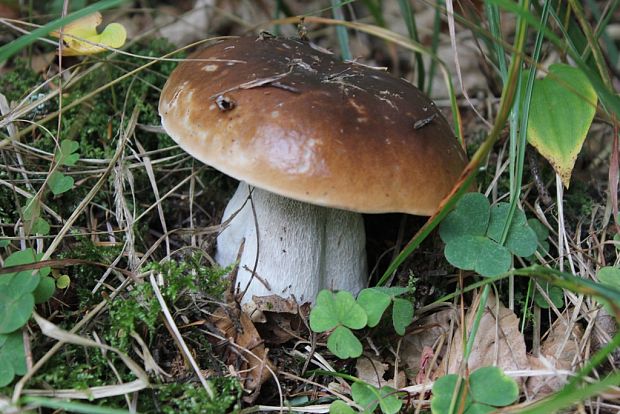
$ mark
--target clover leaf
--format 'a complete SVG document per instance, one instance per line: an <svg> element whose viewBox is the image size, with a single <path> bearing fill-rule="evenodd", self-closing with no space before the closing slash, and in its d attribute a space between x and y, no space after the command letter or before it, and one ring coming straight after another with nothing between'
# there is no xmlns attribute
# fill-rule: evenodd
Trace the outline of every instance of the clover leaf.
<svg viewBox="0 0 620 414"><path fill-rule="evenodd" d="M597 274L597 278L600 284L607 286L612 289L620 290L620 267L608 266L599 269ZM600 300L607 309L611 314L612 312L611 308L607 302L603 300Z"/></svg>
<svg viewBox="0 0 620 414"><path fill-rule="evenodd" d="M508 220L510 207L508 203L499 203L491 207L489 201L482 193L470 193L463 196L454 210L445 219L442 223L439 230L440 236L446 245L444 253L449 263L458 268L466 270L472 270L483 276L494 276L505 272L510 269L512 261L512 254L524 257L530 256L535 252L537 245L537 235L529 226L524 213L520 210L515 211L503 244L502 239Z"/></svg>
<svg viewBox="0 0 620 414"><path fill-rule="evenodd" d="M367 325L370 327L375 327L379 322L383 314L392 301L392 297L387 292L374 288L369 288L361 291L358 296L357 301L359 305L363 308L367 315Z"/></svg>
<svg viewBox="0 0 620 414"><path fill-rule="evenodd" d="M490 366L480 368L473 372L467 380L469 387L465 387L464 380L461 384L458 401L463 399L462 393L466 391L463 413L468 414L474 414L495 412L498 407L503 407L511 404L518 399L519 392L517 384L512 378L505 375L499 367ZM455 374L450 374L440 378L434 383L431 404L432 413L441 414L448 412L452 401L452 397L456 389L459 377Z"/></svg>
<svg viewBox="0 0 620 414"><path fill-rule="evenodd" d="M358 296L357 301L360 306L365 310L368 320L367 325L374 328L380 321L382 316L391 303L392 305L392 321L395 331L400 335L404 335L406 327L412 322L414 309L412 303L408 300L396 297L407 292L408 288L396 287L375 287L362 290Z"/></svg>
<svg viewBox="0 0 620 414"><path fill-rule="evenodd" d="M344 291L334 293L328 290L322 290L317 297L316 303L310 314L310 328L315 332L325 332L334 329L330 335L327 342L328 348L333 354L342 359L360 356L363 349L361 343L350 330L353 329L360 329L366 326L367 322L367 315L363 308L356 302L351 293Z"/></svg>
<svg viewBox="0 0 620 414"><path fill-rule="evenodd" d="M514 379L504 374L501 368L494 366L480 367L470 375L469 380L470 390L472 397L476 402L497 407L507 406L517 400L519 393L518 386Z"/></svg>
<svg viewBox="0 0 620 414"><path fill-rule="evenodd" d="M536 234L538 242L538 246L537 251L542 255L546 255L549 251L549 243L547 239L549 238L549 229L541 223L538 219L533 218L528 220L528 224L530 227Z"/></svg>
<svg viewBox="0 0 620 414"><path fill-rule="evenodd" d="M54 195L59 195L72 189L74 185L74 178L67 176L62 173L58 171L55 171L50 174L47 184Z"/></svg>
<svg viewBox="0 0 620 414"><path fill-rule="evenodd" d="M552 303L556 308L562 308L564 305L564 292L562 288L552 285L546 284L543 287L543 289ZM536 305L543 309L548 309L551 307L544 296L536 288L533 298Z"/></svg>
<svg viewBox="0 0 620 414"><path fill-rule="evenodd" d="M340 400L336 400L330 405L329 410L329 414L354 414L358 412L356 411L346 404L344 401Z"/></svg>
<svg viewBox="0 0 620 414"><path fill-rule="evenodd" d="M353 334L351 330L343 326L337 326L331 333L328 338L327 345L328 349L336 356L341 359L356 358L362 354L363 350L363 346L357 337Z"/></svg>
<svg viewBox="0 0 620 414"><path fill-rule="evenodd" d="M79 148L79 143L75 141L71 140L62 140L60 143L60 148L56 149L55 157L58 164L66 166L74 166L79 158L79 154L76 152Z"/></svg>
<svg viewBox="0 0 620 414"><path fill-rule="evenodd" d="M21 330L17 330L7 335L0 335L0 388L11 383L15 375L24 375L27 370L23 340L23 336Z"/></svg>
<svg viewBox="0 0 620 414"><path fill-rule="evenodd" d="M48 281L43 282L45 286L41 286L41 281L47 277L51 270L49 266L35 271L31 270L25 270L20 272L8 273L0 277L0 334L7 334L16 330L25 324L31 316L35 303L35 298L42 299L46 296L51 296ZM41 255L35 253L33 249L29 248L24 250L15 252L6 258L4 265L8 267L33 263L39 259Z"/></svg>
<svg viewBox="0 0 620 414"><path fill-rule="evenodd" d="M513 215L504 245L513 254L522 257L527 257L535 253L537 246L537 235L528 225L525 214L522 210L517 209ZM510 207L509 203L498 203L491 208L491 215L487 235L493 240L499 243L501 242L502 233L507 223Z"/></svg>
<svg viewBox="0 0 620 414"><path fill-rule="evenodd" d="M351 389L351 394L354 401L364 408L364 412L373 413L378 405L379 406L383 414L394 414L399 412L403 404L403 403L398 397L394 388L387 386L381 387L380 389L361 381L359 381L352 384Z"/></svg>

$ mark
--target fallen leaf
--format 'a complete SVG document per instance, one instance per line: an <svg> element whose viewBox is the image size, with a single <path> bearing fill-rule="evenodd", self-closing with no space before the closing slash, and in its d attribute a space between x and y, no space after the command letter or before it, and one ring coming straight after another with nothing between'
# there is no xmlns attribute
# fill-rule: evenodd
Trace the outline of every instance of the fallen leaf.
<svg viewBox="0 0 620 414"><path fill-rule="evenodd" d="M453 309L444 309L420 319L414 323L414 327L411 332L404 336L401 348L400 358L406 368L407 374L410 380L414 383L421 383L417 381L422 375L429 373L429 379L433 380L437 376L434 372L437 368L429 366L430 361L427 361L428 349L432 349L435 352L444 353L446 349L437 349L443 338L443 343L448 343L448 338L450 335L450 330L451 320L457 316Z"/></svg>
<svg viewBox="0 0 620 414"><path fill-rule="evenodd" d="M384 377L389 368L389 365L378 360L371 358L361 357L357 359L356 366L357 378L358 378L368 384L380 388L386 384Z"/></svg>
<svg viewBox="0 0 620 414"><path fill-rule="evenodd" d="M268 357L268 350L250 318L244 312L228 311L224 308L220 308L212 315L212 322L229 342L229 347L235 347L228 354L227 364L233 365L242 378L244 389L250 393L243 399L250 404L258 396L261 386L271 375L270 370L274 369L272 364Z"/></svg>
<svg viewBox="0 0 620 414"><path fill-rule="evenodd" d="M496 299L494 295L490 294L477 332L467 364L470 371L486 366L496 366L501 368L505 371L514 370L521 370L529 368L524 337L519 329L519 320L515 314ZM463 342L462 328L458 327L455 332L449 351L442 361L439 371L443 374L458 373L459 367L463 359ZM465 318L469 327L471 327L477 309L471 308L467 313Z"/></svg>
<svg viewBox="0 0 620 414"><path fill-rule="evenodd" d="M435 355L433 349L427 346L425 346L422 351L422 355L420 359L419 368L420 368L418 373L416 376L416 384L422 384L430 373L431 364Z"/></svg>
<svg viewBox="0 0 620 414"><path fill-rule="evenodd" d="M276 295L268 296L254 296L251 301L243 305L243 310L250 316L261 336L268 344L280 345L294 339L299 339L305 337L309 334L307 327L303 320L307 318L310 308L309 304L299 305L292 298L286 299Z"/></svg>
<svg viewBox="0 0 620 414"><path fill-rule="evenodd" d="M100 33L97 32L97 27L102 23L102 15L98 12L92 14L76 20L63 27L63 40L65 44L62 50L62 56L72 56L87 55L99 53L106 51L106 47L110 48L118 48L124 45L126 40L127 35L125 27L118 23L112 23L106 26L104 30ZM52 32L51 35L55 37L60 37L60 32ZM94 42L106 46L104 47L93 44Z"/></svg>
<svg viewBox="0 0 620 414"><path fill-rule="evenodd" d="M532 370L562 370L575 371L575 365L582 360L579 356L580 350L579 343L583 335L583 331L579 325L575 324L572 327L571 333L568 333L568 328L565 321L558 318L551 327L547 336L542 343L539 356L529 356ZM530 377L526 383L526 394L529 399L537 399L553 393L563 387L566 383L566 375L559 374L551 376L540 376Z"/></svg>

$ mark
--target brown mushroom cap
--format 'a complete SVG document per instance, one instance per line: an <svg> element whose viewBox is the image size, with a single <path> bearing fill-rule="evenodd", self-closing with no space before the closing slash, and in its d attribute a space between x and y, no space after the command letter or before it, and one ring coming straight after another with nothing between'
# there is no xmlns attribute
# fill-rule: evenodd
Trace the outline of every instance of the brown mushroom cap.
<svg viewBox="0 0 620 414"><path fill-rule="evenodd" d="M239 180L283 196L314 204L366 213L401 212L429 216L455 183L466 163L466 157L446 121L432 101L412 85L387 73L357 64L338 61L335 57L298 40L238 38L221 42L197 52L175 69L162 91L159 110L165 130L186 151L201 161Z"/></svg>

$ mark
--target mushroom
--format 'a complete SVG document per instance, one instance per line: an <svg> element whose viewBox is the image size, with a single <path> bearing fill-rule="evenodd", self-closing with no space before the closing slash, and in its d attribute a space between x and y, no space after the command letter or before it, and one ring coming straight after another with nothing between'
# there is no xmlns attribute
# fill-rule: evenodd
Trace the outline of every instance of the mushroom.
<svg viewBox="0 0 620 414"><path fill-rule="evenodd" d="M432 101L412 85L383 71L352 62L341 62L326 51L303 41L262 37L227 39L197 52L174 70L162 91L159 110L164 129L188 154L242 182L224 212L223 223L232 218L229 225L217 238L216 259L223 267L235 263L243 239L245 243L240 260L237 279L242 291L248 286L243 302L249 301L253 295L293 296L298 301L313 301L320 289L346 290L356 293L367 285L367 270L364 227L361 213L398 212L430 216L455 183L466 163L466 157L445 119Z"/></svg>

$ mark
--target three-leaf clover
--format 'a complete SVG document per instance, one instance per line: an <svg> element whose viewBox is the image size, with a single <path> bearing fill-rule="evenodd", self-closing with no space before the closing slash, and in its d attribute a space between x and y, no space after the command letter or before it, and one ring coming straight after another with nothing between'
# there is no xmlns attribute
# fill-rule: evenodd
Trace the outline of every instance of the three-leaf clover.
<svg viewBox="0 0 620 414"><path fill-rule="evenodd" d="M490 366L480 368L473 372L468 379L462 381L457 402L465 398L464 414L473 414L495 412L498 407L508 406L517 400L519 394L518 385L512 378L505 375L499 367ZM458 375L450 374L440 378L434 383L431 404L432 413L441 414L449 412L458 381ZM467 380L469 387L463 386ZM467 389L467 394L463 395Z"/></svg>
<svg viewBox="0 0 620 414"><path fill-rule="evenodd" d="M392 387L386 386L379 388L361 381L357 381L352 384L351 389L351 394L354 401L363 409L362 413L374 413L378 406L383 414L396 414L401 410L403 403L399 397L396 390ZM336 400L330 406L330 414L354 414L358 412L342 401Z"/></svg>
<svg viewBox="0 0 620 414"><path fill-rule="evenodd" d="M439 232L442 239L446 245L444 254L447 260L456 267L465 270L473 270L483 276L495 276L508 271L512 262L512 254L522 257L531 256L537 249L537 234L529 227L524 212L517 209L514 213L507 231L510 205L506 203L499 203L491 207L489 201L482 193L470 193L463 196L454 210L445 219L441 224Z"/></svg>
<svg viewBox="0 0 620 414"><path fill-rule="evenodd" d="M315 332L325 332L334 329L329 336L327 344L328 348L333 354L342 359L359 357L362 353L362 344L351 331L351 329L357 330L366 326L367 322L367 316L364 310L355 300L350 292L342 291L334 293L328 290L322 290L317 297L316 303L310 314L309 320L311 329Z"/></svg>
<svg viewBox="0 0 620 414"><path fill-rule="evenodd" d="M76 152L80 146L76 141L68 140L64 140L60 142L60 147L56 150L55 157L57 164L61 166L74 166L79 158L79 154ZM74 186L74 179L55 169L51 174L47 182L48 186L54 195L58 195L68 191Z"/></svg>

